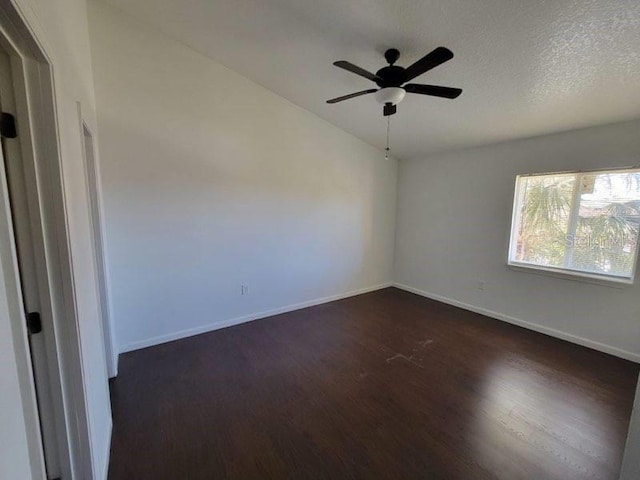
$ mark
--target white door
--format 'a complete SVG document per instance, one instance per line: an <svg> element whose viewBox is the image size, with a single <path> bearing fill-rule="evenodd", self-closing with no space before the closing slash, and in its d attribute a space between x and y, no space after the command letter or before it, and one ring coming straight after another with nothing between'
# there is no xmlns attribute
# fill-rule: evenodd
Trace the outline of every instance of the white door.
<svg viewBox="0 0 640 480"><path fill-rule="evenodd" d="M29 341L37 396L39 417L48 479L58 478L61 474L60 459L58 448L59 437L57 423L63 419L56 418L52 389L50 362L48 360L47 344L55 343L51 336L54 334L50 319L44 315L40 317L41 312L38 287L36 259L34 253L31 217L29 213L29 194L27 190L19 140L6 133L1 140L2 153L4 158L4 167L8 186L12 220L15 238L24 308L30 326ZM15 117L16 110L10 59L6 53L0 50L0 107L3 114L11 114Z"/></svg>
<svg viewBox="0 0 640 480"><path fill-rule="evenodd" d="M84 156L90 206L90 217L92 229L92 238L94 246L94 254L96 277L96 283L98 290L98 298L103 331L103 335L109 378L115 377L117 367L113 350L113 339L110 320L108 284L103 238L101 198L100 191L100 177L96 160L93 135L87 126L82 121ZM82 120L82 115L79 108L79 115Z"/></svg>

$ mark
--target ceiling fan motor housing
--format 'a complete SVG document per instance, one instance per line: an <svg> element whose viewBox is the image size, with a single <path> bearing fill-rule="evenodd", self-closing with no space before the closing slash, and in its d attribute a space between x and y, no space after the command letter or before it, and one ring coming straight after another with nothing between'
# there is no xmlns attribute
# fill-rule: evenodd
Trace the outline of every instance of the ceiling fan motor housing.
<svg viewBox="0 0 640 480"><path fill-rule="evenodd" d="M399 87L407 81L407 76L406 69L402 67L394 65L390 65L381 69L377 71L376 76L380 79L376 81L377 85L382 88L389 87Z"/></svg>

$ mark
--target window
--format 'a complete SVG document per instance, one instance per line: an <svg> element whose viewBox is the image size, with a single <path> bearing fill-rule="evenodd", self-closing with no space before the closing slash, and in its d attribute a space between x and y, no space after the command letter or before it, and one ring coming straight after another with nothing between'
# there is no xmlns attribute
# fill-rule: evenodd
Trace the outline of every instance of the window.
<svg viewBox="0 0 640 480"><path fill-rule="evenodd" d="M640 218L640 168L621 170L517 176L509 256L510 265L594 278L600 278L632 284L637 259Z"/></svg>

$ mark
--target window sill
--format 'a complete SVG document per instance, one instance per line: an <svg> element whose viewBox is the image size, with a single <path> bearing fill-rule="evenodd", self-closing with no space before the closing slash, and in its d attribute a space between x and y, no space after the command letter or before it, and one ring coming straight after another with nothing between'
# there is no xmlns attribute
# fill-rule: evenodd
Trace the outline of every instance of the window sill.
<svg viewBox="0 0 640 480"><path fill-rule="evenodd" d="M601 276L596 274L592 275L587 273L565 271L525 264L508 262L507 267L511 270L526 273L545 276L566 280L592 284L604 286L612 288L623 289L633 285L633 280L621 278Z"/></svg>

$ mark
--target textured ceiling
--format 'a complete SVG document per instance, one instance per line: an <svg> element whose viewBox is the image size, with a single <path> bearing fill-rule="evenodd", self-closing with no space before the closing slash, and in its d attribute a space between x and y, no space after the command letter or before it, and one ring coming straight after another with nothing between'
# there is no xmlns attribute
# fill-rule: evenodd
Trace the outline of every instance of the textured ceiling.
<svg viewBox="0 0 640 480"><path fill-rule="evenodd" d="M374 72L384 65L383 51L394 46L403 53L398 64L406 66L441 44L454 52L456 58L418 78L415 82L464 88L462 96L455 100L410 95L398 106L398 114L391 118L392 154L399 158L421 157L437 152L640 117L640 0L297 0L107 0L111 4L155 26L167 34L375 146L384 148L386 123L372 95L330 106L324 100L374 86L367 80L332 66L334 60L345 59Z"/></svg>

